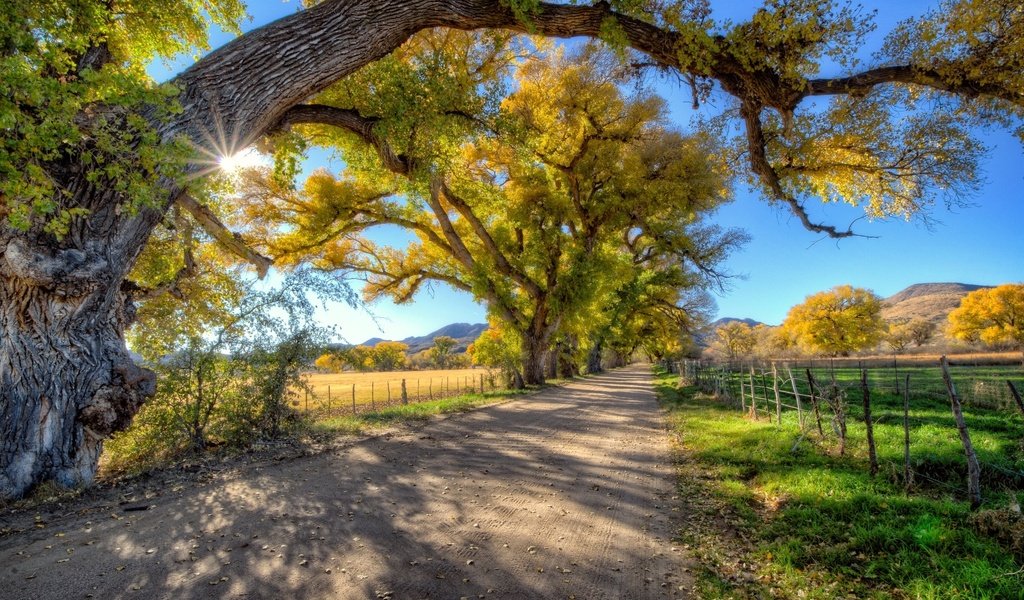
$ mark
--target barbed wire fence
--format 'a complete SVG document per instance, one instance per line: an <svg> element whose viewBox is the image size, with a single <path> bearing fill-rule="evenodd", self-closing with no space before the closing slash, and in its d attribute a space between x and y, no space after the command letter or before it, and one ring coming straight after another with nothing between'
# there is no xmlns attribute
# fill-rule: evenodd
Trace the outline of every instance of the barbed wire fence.
<svg viewBox="0 0 1024 600"><path fill-rule="evenodd" d="M847 423L853 417L864 429L868 468L873 476L883 469L908 489L923 484L962 494L965 486L950 483L925 470L927 460L915 463L911 445L913 431L920 426L935 423L933 418L914 414L922 409L943 408L951 413L952 427L957 433L964 450L967 495L973 507L980 505L981 486L1019 490L1024 488L1024 470L979 460L970 439L970 416L964 416L964 405L975 411L988 410L1009 416L1014 412L1024 417L1020 391L1024 386L1024 381L1015 381L1004 372L989 372L972 377L964 366L953 375L943 356L940 364L931 367L901 366L895 361L889 366L838 366L832 360L723 363L689 360L664 364L668 371L679 374L681 382L716 398L755 421L764 421L777 427L794 427L798 435L790 451L796 452L800 445L809 439L821 444L832 444L841 456L848 451ZM889 423L894 420L903 428L902 461L880 460L875 445L874 426L881 422ZM875 400L886 395L883 410L875 410ZM903 406L893 411L893 399Z"/></svg>

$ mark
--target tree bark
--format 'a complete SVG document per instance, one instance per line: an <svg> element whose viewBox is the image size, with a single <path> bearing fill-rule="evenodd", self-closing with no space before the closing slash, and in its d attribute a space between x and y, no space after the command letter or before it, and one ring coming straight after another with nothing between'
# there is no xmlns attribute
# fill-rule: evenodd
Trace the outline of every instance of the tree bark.
<svg viewBox="0 0 1024 600"><path fill-rule="evenodd" d="M602 340L598 340L590 349L588 353L587 362L586 366L588 374L594 374L601 373L603 370L602 364L603 344Z"/></svg>
<svg viewBox="0 0 1024 600"><path fill-rule="evenodd" d="M545 365L544 363L546 343L542 340L538 339L538 336L526 335L523 340L523 351L522 358L523 370L522 374L523 382L527 385L541 385L545 383Z"/></svg>
<svg viewBox="0 0 1024 600"><path fill-rule="evenodd" d="M155 390L155 374L136 366L127 352L122 336L133 314L118 281L85 281L73 286L74 279L66 276L63 281L32 278L20 270L18 241L10 241L0 265L0 498L18 498L42 481L53 481L66 487L91 483L104 438L126 427L139 407Z"/></svg>

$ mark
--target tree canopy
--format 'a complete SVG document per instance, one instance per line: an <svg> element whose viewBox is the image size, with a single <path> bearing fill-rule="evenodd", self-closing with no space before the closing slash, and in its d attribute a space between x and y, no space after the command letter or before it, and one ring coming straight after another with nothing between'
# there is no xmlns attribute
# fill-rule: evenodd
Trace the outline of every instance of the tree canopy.
<svg viewBox="0 0 1024 600"><path fill-rule="evenodd" d="M881 299L870 290L843 285L807 297L804 302L793 307L787 315L782 327L800 346L811 352L834 356L844 356L854 352L874 347L881 341L885 325L881 315Z"/></svg>
<svg viewBox="0 0 1024 600"><path fill-rule="evenodd" d="M1024 284L1005 284L996 287L978 289L965 296L958 307L948 315L949 331L954 338L971 342L979 341L991 346L1005 345L1024 352Z"/></svg>

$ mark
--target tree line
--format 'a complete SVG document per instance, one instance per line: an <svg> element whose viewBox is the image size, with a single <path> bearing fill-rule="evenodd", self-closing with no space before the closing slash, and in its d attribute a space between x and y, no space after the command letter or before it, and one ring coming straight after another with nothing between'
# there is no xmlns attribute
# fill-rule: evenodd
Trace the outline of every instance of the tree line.
<svg viewBox="0 0 1024 600"><path fill-rule="evenodd" d="M724 323L715 329L710 347L713 352L730 361L747 358L772 358L802 354L832 356L847 356L854 353L877 350L881 346L895 354L903 353L913 346L919 348L929 343L942 325L923 318L902 318L886 320L882 317L882 300L870 290L843 285L808 296L801 304L794 306L780 326L772 327L761 324L755 326L739 321ZM989 348L1024 352L1024 284L1006 284L975 290L964 296L959 306L948 315L944 328L950 338L969 344L980 344Z"/></svg>

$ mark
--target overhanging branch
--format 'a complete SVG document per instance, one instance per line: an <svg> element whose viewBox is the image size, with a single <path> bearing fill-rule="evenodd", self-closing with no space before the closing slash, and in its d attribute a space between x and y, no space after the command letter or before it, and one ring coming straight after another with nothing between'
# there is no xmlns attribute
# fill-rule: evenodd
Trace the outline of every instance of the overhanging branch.
<svg viewBox="0 0 1024 600"><path fill-rule="evenodd" d="M257 252L248 246L237 233L231 232L209 208L203 205L187 194L182 194L177 198L176 203L191 214L204 230L232 253L255 266L259 277L262 279L266 274L273 261Z"/></svg>

